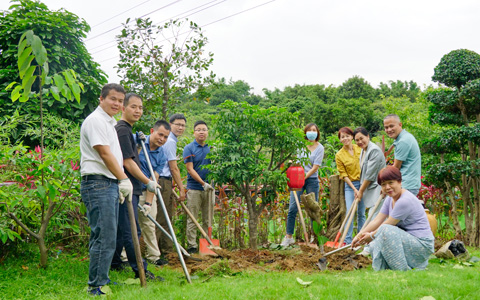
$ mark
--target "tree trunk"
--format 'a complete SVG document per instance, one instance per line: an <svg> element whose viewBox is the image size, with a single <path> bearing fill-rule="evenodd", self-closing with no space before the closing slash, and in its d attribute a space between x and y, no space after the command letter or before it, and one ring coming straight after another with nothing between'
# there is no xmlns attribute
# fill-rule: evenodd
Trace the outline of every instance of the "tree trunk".
<svg viewBox="0 0 480 300"><path fill-rule="evenodd" d="M338 175L334 175L330 177L330 202L328 211L327 216L327 231L326 235L329 239L333 240L338 232L345 217L346 213L346 208L344 192L344 181L340 179Z"/></svg>
<svg viewBox="0 0 480 300"><path fill-rule="evenodd" d="M38 240L37 238L37 243L39 248L40 254L40 267L45 268L47 267L48 257L47 246L46 248L44 236L39 236Z"/></svg>
<svg viewBox="0 0 480 300"><path fill-rule="evenodd" d="M258 244L257 240L258 236L258 223L259 215L255 214L250 214L248 222L249 228L249 243L250 249L255 250L255 252L258 248Z"/></svg>

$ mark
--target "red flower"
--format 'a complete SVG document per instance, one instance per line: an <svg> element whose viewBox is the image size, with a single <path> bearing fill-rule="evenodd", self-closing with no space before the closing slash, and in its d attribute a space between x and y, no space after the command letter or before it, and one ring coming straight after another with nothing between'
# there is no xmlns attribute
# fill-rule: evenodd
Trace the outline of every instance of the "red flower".
<svg viewBox="0 0 480 300"><path fill-rule="evenodd" d="M73 170L77 170L81 167L79 167L77 162L73 163L75 162L71 161L71 166Z"/></svg>

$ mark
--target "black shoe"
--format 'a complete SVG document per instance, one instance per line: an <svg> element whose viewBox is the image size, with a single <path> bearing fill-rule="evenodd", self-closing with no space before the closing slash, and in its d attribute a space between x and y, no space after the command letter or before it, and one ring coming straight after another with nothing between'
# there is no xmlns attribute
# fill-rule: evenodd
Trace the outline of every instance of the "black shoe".
<svg viewBox="0 0 480 300"><path fill-rule="evenodd" d="M126 267L123 263L119 265L111 265L110 270L112 271L116 271L120 272L125 270Z"/></svg>
<svg viewBox="0 0 480 300"><path fill-rule="evenodd" d="M151 263L156 266L161 266L166 265L168 264L168 260L166 259L161 258Z"/></svg>
<svg viewBox="0 0 480 300"><path fill-rule="evenodd" d="M148 281L165 281L165 279L164 278L160 276L156 276L151 272L147 270L145 270L145 274L147 282ZM139 274L137 272L134 279L139 278Z"/></svg>
<svg viewBox="0 0 480 300"><path fill-rule="evenodd" d="M193 254L198 253L198 249L194 247L190 247L190 249L189 247L187 251L189 254Z"/></svg>

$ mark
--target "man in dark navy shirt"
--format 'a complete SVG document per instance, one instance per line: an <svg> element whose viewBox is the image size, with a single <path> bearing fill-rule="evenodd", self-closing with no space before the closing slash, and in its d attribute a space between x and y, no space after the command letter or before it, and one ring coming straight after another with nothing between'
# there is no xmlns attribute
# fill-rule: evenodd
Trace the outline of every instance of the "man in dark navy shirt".
<svg viewBox="0 0 480 300"><path fill-rule="evenodd" d="M194 141L186 146L185 146L183 154L184 161L188 172L187 185L187 206L196 219L200 210L202 213L202 226L207 232L208 220L208 206L210 200L208 196L209 192L214 190L212 186L206 181L206 177L209 171L202 166L210 164L210 159L205 158L210 151L210 147L205 143L208 136L208 129L207 124L203 121L197 121L194 125ZM190 217L187 221L187 231L188 253L196 253L198 250L196 227Z"/></svg>
<svg viewBox="0 0 480 300"><path fill-rule="evenodd" d="M139 120L143 113L142 98L136 94L130 93L125 96L122 112L121 120L115 125L123 157L123 164L126 174L132 183L133 189L132 204L134 208L137 231L138 236L140 237L140 228L138 222L138 218L137 207L139 199L139 195L142 195L142 183L146 185L149 190L154 191L157 186L156 182L151 180L143 174L140 168L140 163L135 141L132 134L132 125ZM121 253L124 246L129 263L135 273L135 277L138 278L139 274L132 238L127 203L119 205L119 207L116 250L111 265L112 270L118 270L122 269ZM143 260L146 277L151 280L156 279L155 275L147 270L147 262ZM160 277L156 278L160 280L164 279Z"/></svg>

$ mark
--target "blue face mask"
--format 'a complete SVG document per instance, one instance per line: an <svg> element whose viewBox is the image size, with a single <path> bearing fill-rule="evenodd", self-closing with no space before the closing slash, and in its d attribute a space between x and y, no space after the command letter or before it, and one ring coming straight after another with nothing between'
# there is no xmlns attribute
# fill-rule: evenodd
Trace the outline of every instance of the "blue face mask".
<svg viewBox="0 0 480 300"><path fill-rule="evenodd" d="M306 134L307 139L311 141L313 141L317 138L317 134L318 135L316 131L307 131Z"/></svg>

